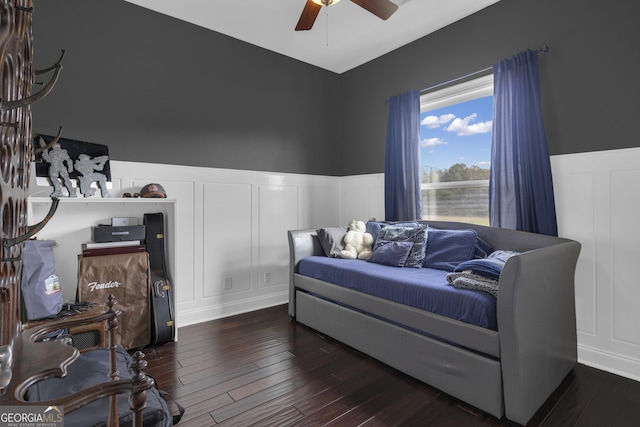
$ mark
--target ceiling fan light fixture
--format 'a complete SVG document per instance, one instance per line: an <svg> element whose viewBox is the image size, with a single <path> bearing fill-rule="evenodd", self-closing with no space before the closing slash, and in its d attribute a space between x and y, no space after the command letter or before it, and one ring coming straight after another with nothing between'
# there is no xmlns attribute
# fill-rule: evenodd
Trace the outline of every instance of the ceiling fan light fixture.
<svg viewBox="0 0 640 427"><path fill-rule="evenodd" d="M341 0L311 0L315 3L321 6L329 6L337 3Z"/></svg>
<svg viewBox="0 0 640 427"><path fill-rule="evenodd" d="M341 0L306 0L302 13L295 28L295 31L306 31L311 29L319 13L323 6L329 6L337 3ZM398 5L390 0L351 0L351 2L363 8L381 19L386 20L398 9Z"/></svg>

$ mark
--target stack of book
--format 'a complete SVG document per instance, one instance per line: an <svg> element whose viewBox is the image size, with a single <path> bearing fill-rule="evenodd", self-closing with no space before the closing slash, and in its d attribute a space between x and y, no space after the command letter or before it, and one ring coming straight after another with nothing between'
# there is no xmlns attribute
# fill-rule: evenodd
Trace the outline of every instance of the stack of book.
<svg viewBox="0 0 640 427"><path fill-rule="evenodd" d="M126 253L145 252L146 250L146 245L140 240L132 240L128 241L104 242L88 242L82 244L82 256L85 257L109 255Z"/></svg>

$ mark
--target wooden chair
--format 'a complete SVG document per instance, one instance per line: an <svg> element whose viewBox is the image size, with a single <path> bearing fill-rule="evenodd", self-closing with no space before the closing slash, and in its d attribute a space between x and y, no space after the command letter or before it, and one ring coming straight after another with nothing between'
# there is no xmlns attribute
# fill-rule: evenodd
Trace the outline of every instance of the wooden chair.
<svg viewBox="0 0 640 427"><path fill-rule="evenodd" d="M12 344L3 346L2 357L3 362L1 378L5 379L0 398L0 405L17 405L34 402L26 401L27 389L39 381L54 377L64 377L67 372L67 367L79 357L80 351L72 346L58 341L38 342L39 339L50 332L75 326L101 323L105 324L109 343L110 372L108 381L58 399L38 402L42 406L63 406L65 415L95 400L106 397L111 397L107 417L107 426L119 426L116 395L125 392L130 393L130 409L134 415L134 426L143 426L143 411L146 401L145 391L155 386L153 379L145 375L142 371L146 366L143 353L139 351L134 354L132 366L133 370L131 378L121 379L116 366L116 331L120 313L113 309L115 302L111 296L107 304L109 310L93 315L80 318L71 317L44 323L33 328L22 331Z"/></svg>

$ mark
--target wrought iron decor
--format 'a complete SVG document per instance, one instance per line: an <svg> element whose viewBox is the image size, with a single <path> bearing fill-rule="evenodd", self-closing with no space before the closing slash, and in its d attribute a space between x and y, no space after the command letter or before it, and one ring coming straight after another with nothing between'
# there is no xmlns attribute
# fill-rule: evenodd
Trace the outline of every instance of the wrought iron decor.
<svg viewBox="0 0 640 427"><path fill-rule="evenodd" d="M60 72L64 50L55 65L43 70L33 70L33 41L32 26L33 0L0 1L0 212L0 346L9 345L20 325L20 282L23 241L29 238L42 228L55 212L57 201L53 201L50 211L42 222L28 227L27 212L28 187L30 178L30 163L33 159L32 136L32 116L31 105L48 94L54 86ZM52 71L53 75L50 81L39 92L32 94L34 76Z"/></svg>
<svg viewBox="0 0 640 427"><path fill-rule="evenodd" d="M32 69L33 59L32 12L33 5L31 0L14 0L0 2L0 144L0 205L2 213L0 219L0 233L2 256L0 263L0 283L1 297L4 303L1 307L0 345L7 345L19 327L21 255L23 244L5 245L5 240L16 239L27 232L27 204L30 163L32 156L31 142L32 128L31 102L21 102L29 98L32 90L34 73Z"/></svg>

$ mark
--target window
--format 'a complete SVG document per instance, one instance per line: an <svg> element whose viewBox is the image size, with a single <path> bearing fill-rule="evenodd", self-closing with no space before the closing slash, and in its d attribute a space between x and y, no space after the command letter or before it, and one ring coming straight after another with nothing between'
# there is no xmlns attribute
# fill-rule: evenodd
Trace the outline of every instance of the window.
<svg viewBox="0 0 640 427"><path fill-rule="evenodd" d="M491 152L492 119L493 109L493 74L440 89L421 94L421 116L420 149L423 219L458 221L489 225L489 198L488 194Z"/></svg>

